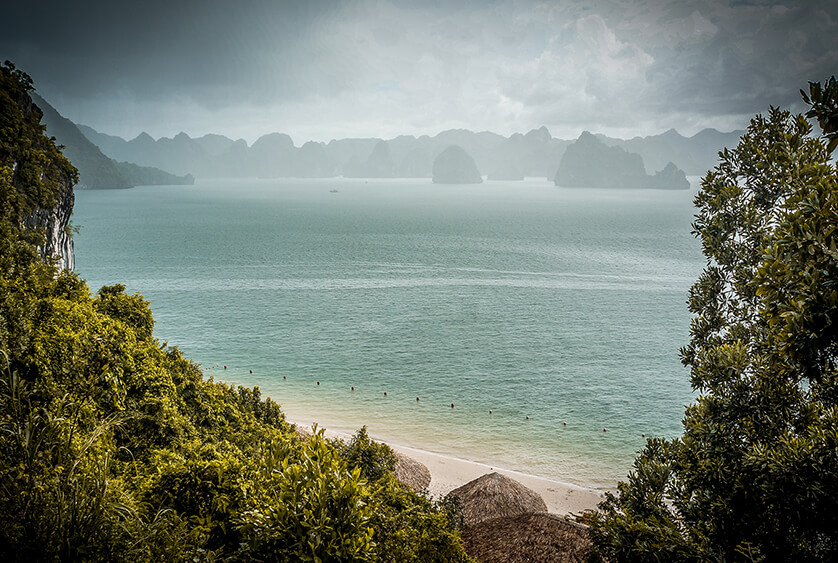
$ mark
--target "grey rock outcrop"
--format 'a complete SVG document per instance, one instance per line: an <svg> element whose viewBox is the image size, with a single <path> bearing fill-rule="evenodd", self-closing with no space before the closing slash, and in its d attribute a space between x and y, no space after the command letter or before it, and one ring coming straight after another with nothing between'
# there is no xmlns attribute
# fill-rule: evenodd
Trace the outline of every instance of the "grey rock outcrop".
<svg viewBox="0 0 838 563"><path fill-rule="evenodd" d="M607 188L625 187L632 188L641 187L647 178L642 159L639 155L630 153L619 147L608 147L589 132L585 130L576 141L566 149L555 177L555 184L559 186Z"/></svg>
<svg viewBox="0 0 838 563"><path fill-rule="evenodd" d="M344 167L344 177L371 178L390 178L394 176L394 167L391 150L389 144L382 140L377 142L372 151L363 163L356 157L350 160Z"/></svg>
<svg viewBox="0 0 838 563"><path fill-rule="evenodd" d="M433 168L433 183L440 184L473 184L482 183L482 177L478 171L473 158L461 147L453 144L441 152L434 161Z"/></svg>
<svg viewBox="0 0 838 563"><path fill-rule="evenodd" d="M296 149L291 138L287 134L273 133L261 137L254 142L247 153L248 165L251 173L258 177L270 178L290 176L294 166ZM222 145L216 150L229 152L233 150L233 144Z"/></svg>
<svg viewBox="0 0 838 563"><path fill-rule="evenodd" d="M69 225L74 203L74 192L73 185L67 178L61 177L61 191L55 206L51 208L37 208L23 220L24 227L34 229L45 229L45 244L37 249L44 260L57 256L57 266L62 269L74 270L74 245L69 230Z"/></svg>
<svg viewBox="0 0 838 563"><path fill-rule="evenodd" d="M653 180L653 187L661 189L690 189L690 184L684 171L676 167L674 163L670 162L663 169L655 173Z"/></svg>
<svg viewBox="0 0 838 563"><path fill-rule="evenodd" d="M334 177L337 173L336 165L329 156L325 144L309 141L302 146L297 153L295 163L294 176L310 178L321 178Z"/></svg>
<svg viewBox="0 0 838 563"><path fill-rule="evenodd" d="M555 177L556 186L577 187L640 189L644 188L667 189L688 189L689 184L683 172L670 162L664 169L653 176L648 176L641 156L627 151L617 146L609 146L585 130L576 141L565 150Z"/></svg>
<svg viewBox="0 0 838 563"><path fill-rule="evenodd" d="M38 205L21 220L23 229L43 230L45 236L44 243L37 248L43 259L57 258L56 264L59 268L72 270L74 266L74 248L69 226L74 204L74 185L69 176L69 169L48 161L40 170L41 177L52 176L57 178L58 186L50 206ZM44 113L28 93L23 93L17 101L25 120L33 120L37 123L43 119ZM0 155L0 161L7 157L13 171L17 171L20 165L20 159L25 157L13 150L9 155ZM28 183L16 184L17 189L24 192L33 189ZM29 142L35 144L34 140L30 139Z"/></svg>
<svg viewBox="0 0 838 563"><path fill-rule="evenodd" d="M688 175L701 175L715 166L718 160L718 154L723 148L736 146L744 131L740 130L723 133L713 129L705 129L690 137L684 137L672 128L661 134L643 137L636 137L629 140L623 140L597 135L597 137L609 146L619 146L630 152L640 154L649 170L660 170L669 162L673 162Z"/></svg>

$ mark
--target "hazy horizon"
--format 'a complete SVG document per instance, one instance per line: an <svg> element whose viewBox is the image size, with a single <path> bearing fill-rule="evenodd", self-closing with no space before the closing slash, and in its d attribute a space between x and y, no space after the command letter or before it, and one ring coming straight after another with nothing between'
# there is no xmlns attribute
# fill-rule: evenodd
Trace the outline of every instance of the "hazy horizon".
<svg viewBox="0 0 838 563"><path fill-rule="evenodd" d="M506 136L494 131L485 130L479 131L474 131L463 128L450 129L442 130L432 134L413 135L409 134L400 134L390 137L357 137L359 136L335 138L327 140L297 139L282 131L271 131L257 136L252 142L242 138L234 138L215 132L208 132L201 135L191 135L184 130L172 135L163 135L156 137L145 131L141 131L136 135L129 137L124 137L104 132L83 123L76 123L78 125L90 127L99 133L119 137L126 141L131 141L145 134L151 137L155 142L165 138L170 140L185 133L190 139L198 139L202 137L216 135L226 137L230 140L236 142L244 140L249 148L260 138L275 134L286 135L291 138L294 146L299 147L308 142L316 142L326 144L333 141L358 140L376 140L391 141L400 137L411 137L418 139L425 136L432 139L447 132L454 131L467 131L478 135L486 133L499 135L506 138L516 134L525 135L532 131L538 130L542 127L538 127L525 131L515 131ZM686 135L674 128L646 135L637 135L625 138L615 137L608 137L627 141L637 137L659 136L673 130L683 137L689 138L704 130L715 130L721 133L731 133L745 128L734 129L729 131L719 131L712 127L708 127L701 130L692 135ZM554 135L548 130L554 139L565 141L575 141L579 136L571 138L561 138ZM605 135L596 131L587 131L595 135Z"/></svg>
<svg viewBox="0 0 838 563"><path fill-rule="evenodd" d="M743 128L753 114L766 112L769 105L803 109L798 90L835 74L838 63L838 25L827 0L808 2L647 0L643 1L597 0L541 2L521 0L410 3L400 0L253 2L240 6L221 1L146 2L141 5L97 0L80 5L48 1L13 4L0 24L0 59L8 59L33 77L37 91L66 117L104 133L132 139L144 131L156 139L184 132L193 138L212 133L249 142L272 132L286 133L298 144L336 139L434 135L451 128L493 132L506 136L545 126L556 139L575 139L584 130L624 139L659 134L671 128L688 137L707 127L725 132Z"/></svg>

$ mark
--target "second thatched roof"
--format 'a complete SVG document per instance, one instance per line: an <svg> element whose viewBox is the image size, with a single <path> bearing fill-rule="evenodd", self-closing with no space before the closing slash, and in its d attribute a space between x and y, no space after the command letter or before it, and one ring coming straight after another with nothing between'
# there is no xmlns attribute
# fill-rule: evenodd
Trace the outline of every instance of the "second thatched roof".
<svg viewBox="0 0 838 563"><path fill-rule="evenodd" d="M395 451L396 463L394 473L397 480L417 491L422 491L428 488L431 481L431 475L429 469L423 464L405 455Z"/></svg>
<svg viewBox="0 0 838 563"><path fill-rule="evenodd" d="M493 519L463 530L462 537L465 549L470 556L484 563L583 563L591 544L586 527L552 514L544 513L532 513Z"/></svg>
<svg viewBox="0 0 838 563"><path fill-rule="evenodd" d="M450 492L449 496L458 500L463 522L467 527L489 519L528 513L547 512L546 504L540 495L518 482L501 474L494 472L482 476Z"/></svg>

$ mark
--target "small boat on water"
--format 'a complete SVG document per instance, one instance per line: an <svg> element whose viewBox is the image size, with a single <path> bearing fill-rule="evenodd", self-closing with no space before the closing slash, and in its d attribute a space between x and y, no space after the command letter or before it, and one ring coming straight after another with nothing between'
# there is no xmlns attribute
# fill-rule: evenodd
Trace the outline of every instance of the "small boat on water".
<svg viewBox="0 0 838 563"><path fill-rule="evenodd" d="M330 190L330 193L338 193L338 190L334 188Z"/></svg>

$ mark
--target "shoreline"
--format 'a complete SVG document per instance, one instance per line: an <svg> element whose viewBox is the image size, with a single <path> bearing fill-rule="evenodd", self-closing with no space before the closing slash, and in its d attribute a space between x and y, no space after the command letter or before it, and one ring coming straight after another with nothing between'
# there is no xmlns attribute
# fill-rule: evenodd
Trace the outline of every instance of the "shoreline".
<svg viewBox="0 0 838 563"><path fill-rule="evenodd" d="M597 504L602 501L604 492L568 483L453 456L434 452L382 439L371 432L370 437L376 441L386 443L395 451L416 460L427 467L431 475L431 481L427 491L435 498L439 498L453 490L485 474L493 472L500 473L517 481L538 493L544 500L550 513L560 515L578 514L585 510L595 509ZM326 437L350 440L355 431L330 428L318 424L318 428L323 430ZM303 430L310 431L311 426L296 420L288 421Z"/></svg>

